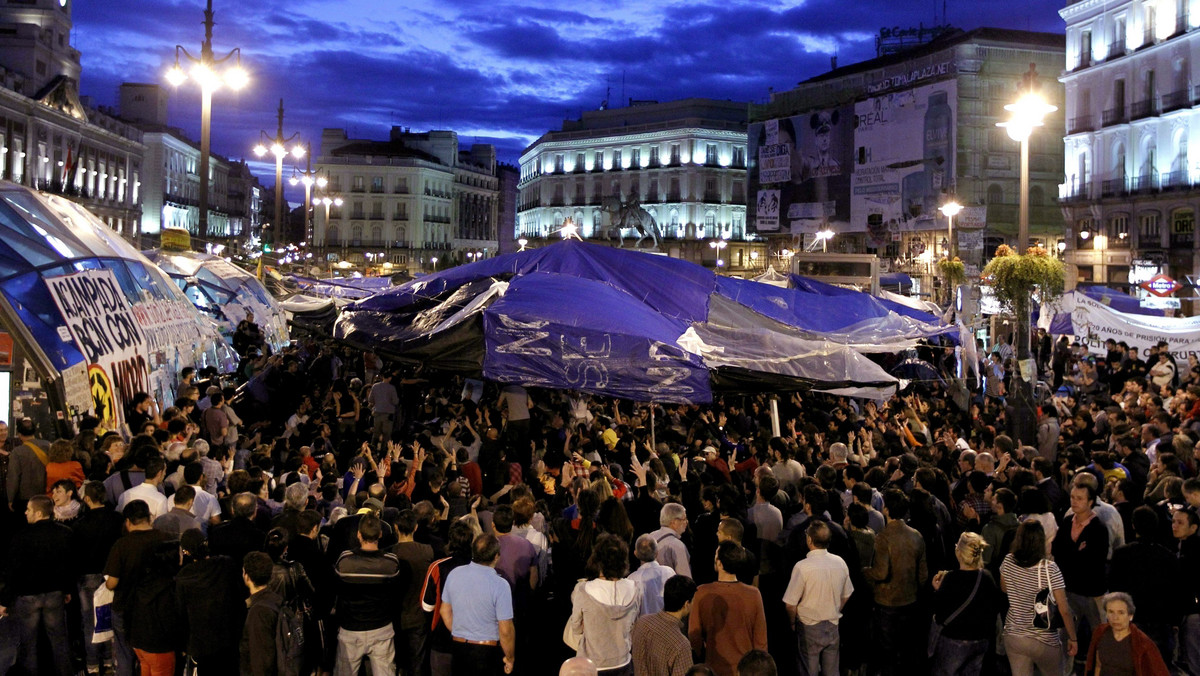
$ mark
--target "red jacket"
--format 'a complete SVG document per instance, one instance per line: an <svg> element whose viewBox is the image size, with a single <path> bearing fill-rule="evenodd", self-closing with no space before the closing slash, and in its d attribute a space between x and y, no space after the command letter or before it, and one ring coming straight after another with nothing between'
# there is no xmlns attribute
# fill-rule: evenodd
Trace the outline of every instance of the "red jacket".
<svg viewBox="0 0 1200 676"><path fill-rule="evenodd" d="M1135 675L1140 676L1169 676L1170 673L1155 643L1135 625L1131 624L1131 632L1130 639ZM1110 625L1104 622L1093 634L1088 652L1085 670L1086 674L1094 673L1098 645L1105 632L1111 631Z"/></svg>

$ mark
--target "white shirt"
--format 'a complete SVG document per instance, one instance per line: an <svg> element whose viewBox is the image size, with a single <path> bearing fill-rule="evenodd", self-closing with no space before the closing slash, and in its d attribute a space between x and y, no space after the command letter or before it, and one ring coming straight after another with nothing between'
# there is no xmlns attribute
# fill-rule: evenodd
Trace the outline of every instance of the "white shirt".
<svg viewBox="0 0 1200 676"><path fill-rule="evenodd" d="M821 549L813 549L793 569L783 600L787 606L796 606L798 618L806 625L815 625L825 620L837 624L841 616L841 610L853 591L853 586L850 581L848 567L840 557Z"/></svg>
<svg viewBox="0 0 1200 676"><path fill-rule="evenodd" d="M659 612L664 609L664 591L666 581L676 574L674 570L655 561L641 563L638 569L628 575L627 579L635 581L641 588L642 592L640 615L647 615Z"/></svg>
<svg viewBox="0 0 1200 676"><path fill-rule="evenodd" d="M171 510L167 497L160 492L158 487L144 482L123 492L117 502L117 512L121 512L128 503L134 500L142 500L147 504L150 510L150 516L151 522Z"/></svg>
<svg viewBox="0 0 1200 676"><path fill-rule="evenodd" d="M194 501L191 510L192 514L201 522L203 530L207 533L207 529L213 517L219 517L222 512L217 498L198 486L194 486L196 493Z"/></svg>

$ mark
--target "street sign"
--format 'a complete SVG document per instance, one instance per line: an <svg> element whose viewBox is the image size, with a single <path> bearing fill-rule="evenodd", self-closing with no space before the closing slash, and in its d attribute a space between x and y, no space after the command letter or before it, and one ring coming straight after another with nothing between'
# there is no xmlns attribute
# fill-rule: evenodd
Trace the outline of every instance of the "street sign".
<svg viewBox="0 0 1200 676"><path fill-rule="evenodd" d="M1167 275L1159 274L1146 281L1139 284L1139 287L1156 296L1162 298L1170 296L1184 287Z"/></svg>

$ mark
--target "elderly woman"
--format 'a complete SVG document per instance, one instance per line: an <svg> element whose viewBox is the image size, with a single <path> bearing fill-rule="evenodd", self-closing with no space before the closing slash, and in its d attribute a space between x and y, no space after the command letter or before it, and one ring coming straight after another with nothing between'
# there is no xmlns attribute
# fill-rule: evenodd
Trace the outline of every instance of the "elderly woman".
<svg viewBox="0 0 1200 676"><path fill-rule="evenodd" d="M933 673L937 676L974 676L980 674L990 638L995 634L996 619L1000 608L1000 591L990 572L984 570L982 556L986 543L977 533L964 532L960 537L955 548L959 570L937 572L932 582L935 593L935 621L943 627L936 644L933 662Z"/></svg>
<svg viewBox="0 0 1200 676"><path fill-rule="evenodd" d="M1166 676L1170 673L1155 643L1132 622L1135 612L1135 607L1131 596L1122 592L1113 592L1104 597L1104 607L1108 622L1095 629L1088 652L1085 674L1099 676L1107 674L1133 674L1137 676Z"/></svg>

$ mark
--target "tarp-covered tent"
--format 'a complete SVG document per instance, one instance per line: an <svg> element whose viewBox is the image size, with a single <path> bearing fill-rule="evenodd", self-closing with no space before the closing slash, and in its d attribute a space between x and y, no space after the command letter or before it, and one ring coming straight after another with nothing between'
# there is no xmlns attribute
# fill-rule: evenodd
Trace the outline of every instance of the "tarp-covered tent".
<svg viewBox="0 0 1200 676"><path fill-rule="evenodd" d="M1163 309L1142 308L1140 300L1121 291L1103 286L1093 285L1079 286L1075 290L1119 312L1140 315L1162 317L1168 316L1167 311Z"/></svg>
<svg viewBox="0 0 1200 676"><path fill-rule="evenodd" d="M345 300L300 294L296 294L278 303L284 312L288 322L293 327L323 336L331 336L334 323L341 308L350 302Z"/></svg>
<svg viewBox="0 0 1200 676"><path fill-rule="evenodd" d="M214 366L226 371L236 368L236 357L219 335L215 323L201 316L167 276L120 236L79 205L57 196L42 194L16 184L0 183L0 320L14 350L0 367L12 369L11 408L5 415L33 417L43 429L52 429L64 420L58 414L79 415L94 412L110 430L122 422L124 406L137 391L149 392L162 402L174 401L176 376L184 366Z"/></svg>
<svg viewBox="0 0 1200 676"><path fill-rule="evenodd" d="M153 262L166 272L200 312L216 320L227 340L231 340L238 323L246 317L247 311L252 311L268 346L274 351L282 349L289 341L286 318L282 310L263 284L255 276L220 257L201 252L160 249L142 252Z"/></svg>
<svg viewBox="0 0 1200 676"><path fill-rule="evenodd" d="M366 298L393 286L392 277L352 277L317 279L302 276L292 275L291 278L306 295L355 300Z"/></svg>
<svg viewBox="0 0 1200 676"><path fill-rule="evenodd" d="M479 374L497 381L576 389L626 398L705 402L717 391L746 391L814 385L820 388L855 388L863 395L894 391L899 382L861 354L855 344L892 345L899 349L955 328L927 325L891 311L875 300L835 298L720 276L700 266L673 258L566 240L552 246L504 255L436 273L346 306L335 325L335 337L401 359L448 371Z"/></svg>

